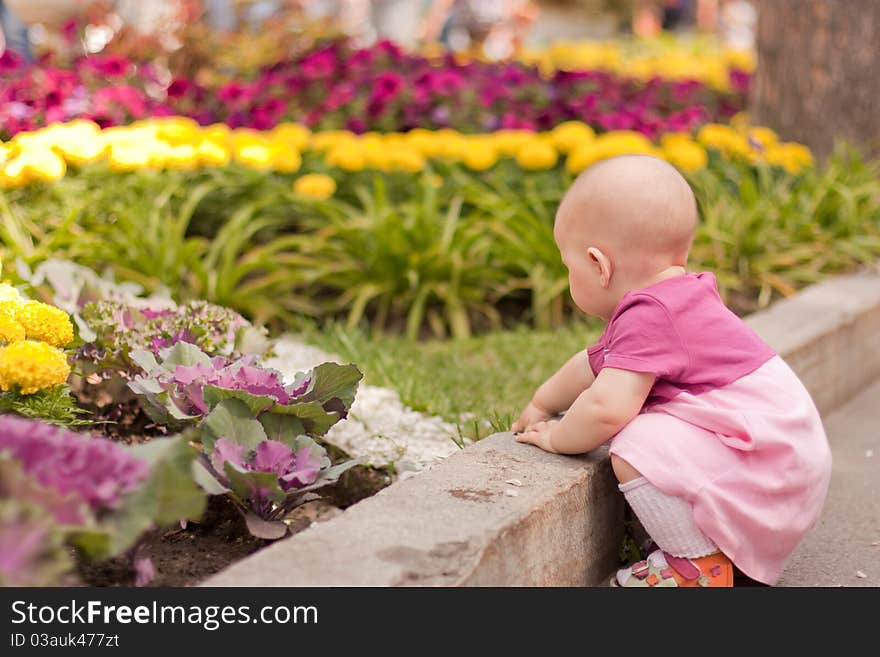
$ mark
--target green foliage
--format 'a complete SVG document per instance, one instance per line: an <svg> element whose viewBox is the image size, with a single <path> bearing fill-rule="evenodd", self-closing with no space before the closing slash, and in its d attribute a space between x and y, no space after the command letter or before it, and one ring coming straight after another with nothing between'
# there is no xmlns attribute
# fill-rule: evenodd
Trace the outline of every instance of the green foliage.
<svg viewBox="0 0 880 657"><path fill-rule="evenodd" d="M257 323L300 328L309 320L340 319L350 330L361 324L415 338L453 336L459 338L522 321L542 329L561 326L575 311L567 291L567 276L553 240L554 213L571 178L560 165L549 171L526 172L507 159L485 172L472 172L459 164L436 162L419 174L329 171L339 183L336 196L324 201L304 199L291 192L292 175L256 171L235 165L199 171L144 171L120 174L99 166L86 167L51 185L33 185L0 193L0 237L7 253L33 264L52 256L67 258L101 271L109 267L120 279L136 281L150 291L166 287L177 300L202 299L233 308ZM880 183L876 166L842 145L826 167L792 175L779 168L728 161L712 153L709 167L689 176L700 202L702 217L689 265L691 270L710 269L716 273L724 299L738 312L747 313L826 275L875 261L880 254ZM329 172L325 164L307 154L301 172Z"/></svg>
<svg viewBox="0 0 880 657"><path fill-rule="evenodd" d="M348 330L339 322L310 327L302 333L305 340L348 361L356 362L365 373L365 383L397 390L404 404L418 411L440 416L458 427L458 435L451 437L460 443L462 438L478 439L495 432L507 430L531 397L535 389L575 353L593 343L601 331L601 323L594 320L571 320L555 330L533 330L521 325L512 330L489 332L461 340L429 340L414 342L403 337L368 332L363 329Z"/></svg>
<svg viewBox="0 0 880 657"><path fill-rule="evenodd" d="M14 413L29 418L42 420L49 423L64 427L84 427L93 424L90 420L82 418L89 413L78 406L71 394L69 386L61 385L53 388L45 389L29 395L22 395L15 391L0 393L0 413Z"/></svg>
<svg viewBox="0 0 880 657"><path fill-rule="evenodd" d="M716 273L722 295L729 301L737 301L740 312L765 307L778 296L789 296L805 285L818 281L824 276L874 262L880 255L880 182L877 165L863 161L854 150L840 146L825 169L807 170L797 177L772 169L720 161L691 178L701 206L702 221L691 254L689 266L692 270L710 269Z"/></svg>

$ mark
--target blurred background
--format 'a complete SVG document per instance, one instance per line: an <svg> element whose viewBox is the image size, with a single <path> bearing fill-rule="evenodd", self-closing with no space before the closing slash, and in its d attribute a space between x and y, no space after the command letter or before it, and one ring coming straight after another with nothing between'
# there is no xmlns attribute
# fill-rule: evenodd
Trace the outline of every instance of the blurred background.
<svg viewBox="0 0 880 657"><path fill-rule="evenodd" d="M6 46L31 58L49 50L77 50L80 46L89 52L152 48L169 55L192 45L191 40L208 35L232 44L238 35L258 39L267 32L295 40L318 30L325 34L332 31L352 37L361 46L386 38L408 47L437 43L458 50L479 50L488 58L499 59L512 55L518 48L540 46L565 39L608 38L626 33L654 37L663 31L716 33L726 45L747 50L753 46L757 12L750 0L156 0L147 3L136 0L5 0L0 6Z"/></svg>

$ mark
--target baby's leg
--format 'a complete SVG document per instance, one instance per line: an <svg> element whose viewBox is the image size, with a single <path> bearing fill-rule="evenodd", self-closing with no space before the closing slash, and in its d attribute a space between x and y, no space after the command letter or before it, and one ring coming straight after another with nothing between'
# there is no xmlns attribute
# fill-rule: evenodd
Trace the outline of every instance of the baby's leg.
<svg viewBox="0 0 880 657"><path fill-rule="evenodd" d="M718 548L696 525L692 507L685 499L665 494L655 487L628 462L613 453L611 459L613 470L620 483L619 488L647 532L659 548L650 554L646 560L618 571L613 584L621 586L732 586L733 580L732 564Z"/></svg>
<svg viewBox="0 0 880 657"><path fill-rule="evenodd" d="M718 552L717 546L699 530L694 520L692 507L686 500L663 493L650 483L629 463L613 453L611 457L612 467L620 484L619 488L647 532L660 549L675 557L695 558Z"/></svg>

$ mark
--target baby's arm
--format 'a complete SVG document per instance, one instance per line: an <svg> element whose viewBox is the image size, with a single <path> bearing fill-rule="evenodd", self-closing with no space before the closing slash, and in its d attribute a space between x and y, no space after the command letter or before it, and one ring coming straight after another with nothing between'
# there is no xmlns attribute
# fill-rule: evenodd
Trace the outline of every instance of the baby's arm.
<svg viewBox="0 0 880 657"><path fill-rule="evenodd" d="M515 432L523 431L532 424L544 420L570 408L581 393L592 385L595 379L588 358L587 350L581 350L573 356L553 375L537 389L532 399L517 421L512 425L511 430Z"/></svg>
<svg viewBox="0 0 880 657"><path fill-rule="evenodd" d="M559 421L543 422L516 437L517 441L536 445L546 451L564 454L579 454L591 451L612 437L639 413L655 381L655 375L606 367L602 369L591 385L579 395L563 418Z"/></svg>

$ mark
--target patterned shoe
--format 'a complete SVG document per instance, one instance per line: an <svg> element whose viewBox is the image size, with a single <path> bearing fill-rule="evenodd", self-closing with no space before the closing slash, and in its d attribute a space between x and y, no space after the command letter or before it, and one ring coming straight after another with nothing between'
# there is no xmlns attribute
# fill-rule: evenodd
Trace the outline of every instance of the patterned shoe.
<svg viewBox="0 0 880 657"><path fill-rule="evenodd" d="M647 559L635 563L630 567L619 570L610 583L614 587L733 587L733 564L722 552L702 557L689 559L672 556L658 549L649 554Z"/></svg>

